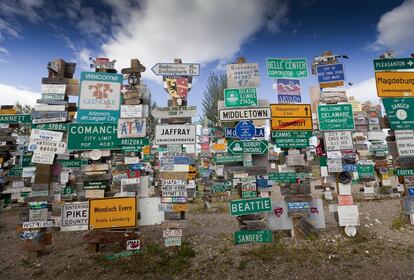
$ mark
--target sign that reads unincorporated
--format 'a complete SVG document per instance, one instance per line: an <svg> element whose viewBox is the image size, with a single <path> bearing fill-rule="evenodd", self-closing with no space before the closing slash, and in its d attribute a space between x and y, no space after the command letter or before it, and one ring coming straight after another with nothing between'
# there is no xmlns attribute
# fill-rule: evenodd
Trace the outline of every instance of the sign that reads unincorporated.
<svg viewBox="0 0 414 280"><path fill-rule="evenodd" d="M377 71L401 70L404 69L414 69L414 58L410 57L412 58L401 58L381 59L374 59L373 61L374 65L374 69Z"/></svg>
<svg viewBox="0 0 414 280"><path fill-rule="evenodd" d="M337 104L335 105L318 105L318 113L319 127L321 131L328 130L354 130L354 121L352 109L352 104Z"/></svg>
<svg viewBox="0 0 414 280"><path fill-rule="evenodd" d="M234 200L230 202L230 214L233 216L237 216L251 214L256 213L267 212L272 211L271 202L270 198L253 198L255 199L241 200Z"/></svg>
<svg viewBox="0 0 414 280"><path fill-rule="evenodd" d="M117 142L117 123L100 123L92 124L74 123L69 124L68 137L68 141L67 150L85 150L100 149L98 150L107 149L115 149Z"/></svg>
<svg viewBox="0 0 414 280"><path fill-rule="evenodd" d="M307 63L306 59L302 58L297 58L299 59L294 58L290 59L278 58L268 58L266 59L268 78L307 78Z"/></svg>
<svg viewBox="0 0 414 280"><path fill-rule="evenodd" d="M77 122L89 123L94 122L116 122L119 117L120 103L121 97L120 92L123 79L123 75L119 74L91 72L82 72L81 74L79 100L77 115Z"/></svg>
<svg viewBox="0 0 414 280"><path fill-rule="evenodd" d="M226 67L227 81L227 85L229 88L252 87L259 87L260 85L259 67L258 63L242 63L240 64L228 64Z"/></svg>
<svg viewBox="0 0 414 280"><path fill-rule="evenodd" d="M390 124L390 128L395 130L414 129L414 98L383 98L382 101Z"/></svg>
<svg viewBox="0 0 414 280"><path fill-rule="evenodd" d="M257 92L256 88L226 88L228 89L224 89L224 103L226 108L235 107L252 106L256 106L258 105L257 96Z"/></svg>
<svg viewBox="0 0 414 280"><path fill-rule="evenodd" d="M196 106L171 106L167 107L158 107L152 110L151 114L156 118L161 119L166 119L174 117L193 117L197 115L197 113Z"/></svg>
<svg viewBox="0 0 414 280"><path fill-rule="evenodd" d="M345 75L344 71L343 64L329 64L325 65L321 65L316 67L319 84L321 88L334 87L338 86L342 86L344 85Z"/></svg>
<svg viewBox="0 0 414 280"><path fill-rule="evenodd" d="M156 125L155 130L155 145L163 145L186 144L196 144L196 125L184 124L186 125Z"/></svg>
<svg viewBox="0 0 414 280"><path fill-rule="evenodd" d="M285 130L287 131L273 131L271 132L271 136L275 142L275 146L279 148L304 148L309 147L309 139L310 139L312 135L312 131L289 131Z"/></svg>
<svg viewBox="0 0 414 280"><path fill-rule="evenodd" d="M251 140L247 141L229 140L228 143L228 151L232 154L263 154L267 152L268 150L268 142L265 140Z"/></svg>
<svg viewBox="0 0 414 280"><path fill-rule="evenodd" d="M253 107L251 108L223 109L219 109L219 120L222 121L228 121L249 120L261 120L270 119L271 117L270 107Z"/></svg>
<svg viewBox="0 0 414 280"><path fill-rule="evenodd" d="M85 202L79 202L65 203L62 207L62 223L61 230L64 231L88 230L88 217L89 205L87 201Z"/></svg>
<svg viewBox="0 0 414 280"><path fill-rule="evenodd" d="M324 140L325 150L328 151L352 150L354 149L353 140L353 136L351 131L332 131L328 132L324 132Z"/></svg>
<svg viewBox="0 0 414 280"><path fill-rule="evenodd" d="M115 197L111 198L89 199L89 214L88 225L90 230L106 229L127 228L137 227L137 199L134 197Z"/></svg>
<svg viewBox="0 0 414 280"><path fill-rule="evenodd" d="M199 76L200 72L200 64L192 63L156 63L151 69L154 73L155 74L159 76Z"/></svg>
<svg viewBox="0 0 414 280"><path fill-rule="evenodd" d="M390 72L376 72L375 74L377 90L377 95L380 97L410 97L414 96L414 72Z"/></svg>
<svg viewBox="0 0 414 280"><path fill-rule="evenodd" d="M271 104L271 112L272 116L271 123L272 130L312 130L313 126L311 108L310 104Z"/></svg>
<svg viewBox="0 0 414 280"><path fill-rule="evenodd" d="M272 231L268 230L244 230L240 231L234 232L234 238L235 244L259 243L271 243L272 241Z"/></svg>

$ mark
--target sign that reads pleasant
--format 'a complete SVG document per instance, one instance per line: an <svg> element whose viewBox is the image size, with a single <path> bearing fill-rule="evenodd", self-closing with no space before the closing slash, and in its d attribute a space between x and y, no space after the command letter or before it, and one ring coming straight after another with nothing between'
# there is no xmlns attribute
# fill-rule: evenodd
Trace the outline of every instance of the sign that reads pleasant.
<svg viewBox="0 0 414 280"><path fill-rule="evenodd" d="M328 132L324 132L324 140L325 150L328 151L352 150L354 149L353 140L353 136L351 131L332 131Z"/></svg>
<svg viewBox="0 0 414 280"><path fill-rule="evenodd" d="M229 140L228 143L228 151L232 154L263 154L267 152L268 150L268 142L265 140L253 140L245 141L233 140Z"/></svg>
<svg viewBox="0 0 414 280"><path fill-rule="evenodd" d="M184 124L186 125L156 125L155 130L155 145L163 145L186 144L196 144L196 125Z"/></svg>
<svg viewBox="0 0 414 280"><path fill-rule="evenodd" d="M297 58L299 59L294 58L290 59L278 58L268 58L266 59L268 78L307 78L307 63L306 59L302 58Z"/></svg>
<svg viewBox="0 0 414 280"><path fill-rule="evenodd" d="M390 72L376 72L375 75L377 90L377 95L380 97L410 97L414 96L414 72Z"/></svg>
<svg viewBox="0 0 414 280"><path fill-rule="evenodd" d="M374 59L373 61L374 65L374 69L377 71L401 70L404 69L414 69L414 58L410 57L412 58L400 58L380 59Z"/></svg>
<svg viewBox="0 0 414 280"><path fill-rule="evenodd" d="M354 130L354 121L352 109L352 104L337 104L335 105L318 105L318 113L319 127L321 131L328 130Z"/></svg>
<svg viewBox="0 0 414 280"><path fill-rule="evenodd" d="M87 123L96 122L116 122L119 117L121 94L120 92L123 79L123 75L119 74L90 72L82 72L81 74L79 100L77 115L77 122Z"/></svg>
<svg viewBox="0 0 414 280"><path fill-rule="evenodd" d="M234 200L230 202L230 214L233 216L237 216L251 214L255 213L268 212L272 211L271 203L271 199L269 198L253 198L255 199L241 200Z"/></svg>
<svg viewBox="0 0 414 280"><path fill-rule="evenodd" d="M286 131L288 130L278 131L277 130L271 132L271 136L275 142L275 146L279 148L304 148L309 147L309 139L310 139L312 135L312 131Z"/></svg>
<svg viewBox="0 0 414 280"><path fill-rule="evenodd" d="M313 126L311 108L310 104L271 104L271 112L272 116L271 123L272 130L312 130Z"/></svg>
<svg viewBox="0 0 414 280"><path fill-rule="evenodd" d="M390 124L390 128L395 130L414 129L414 98L383 98L382 101Z"/></svg>
<svg viewBox="0 0 414 280"><path fill-rule="evenodd" d="M219 120L222 121L228 121L249 120L261 120L270 119L271 117L271 112L269 107L255 107L251 108L219 109Z"/></svg>
<svg viewBox="0 0 414 280"><path fill-rule="evenodd" d="M88 150L97 149L101 150L106 149L115 149L117 144L117 123L98 123L94 124L74 123L69 124L68 137L68 141L67 150Z"/></svg>
<svg viewBox="0 0 414 280"><path fill-rule="evenodd" d="M90 230L106 229L127 228L132 228L137 226L137 199L134 197L114 197L110 198L89 199L89 214L88 225Z"/></svg>
<svg viewBox="0 0 414 280"><path fill-rule="evenodd" d="M259 67L258 63L241 63L239 64L229 64L226 66L227 82L227 86L230 88L253 87L259 87L260 85Z"/></svg>
<svg viewBox="0 0 414 280"><path fill-rule="evenodd" d="M65 203L62 207L62 223L61 230L64 231L88 230L88 217L89 205L87 201L85 202L79 202Z"/></svg>
<svg viewBox="0 0 414 280"><path fill-rule="evenodd" d="M252 106L256 106L258 105L257 96L257 92L256 88L227 88L229 89L224 89L224 103L226 108L235 107Z"/></svg>

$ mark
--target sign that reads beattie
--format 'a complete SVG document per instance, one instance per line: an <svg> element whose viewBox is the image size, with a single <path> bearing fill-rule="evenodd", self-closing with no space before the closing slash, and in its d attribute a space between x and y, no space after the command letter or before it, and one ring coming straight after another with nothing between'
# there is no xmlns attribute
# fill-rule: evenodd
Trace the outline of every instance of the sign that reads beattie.
<svg viewBox="0 0 414 280"><path fill-rule="evenodd" d="M77 116L77 122L81 122L85 123L89 122L115 122L119 119L120 104L121 98L120 93L123 77L121 74L86 72L81 73L79 100Z"/></svg>

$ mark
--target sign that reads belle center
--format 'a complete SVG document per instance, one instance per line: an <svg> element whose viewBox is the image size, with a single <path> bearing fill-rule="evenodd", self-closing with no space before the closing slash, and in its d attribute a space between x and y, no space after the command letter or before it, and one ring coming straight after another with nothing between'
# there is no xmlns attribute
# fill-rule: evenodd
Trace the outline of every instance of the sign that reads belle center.
<svg viewBox="0 0 414 280"><path fill-rule="evenodd" d="M352 109L352 104L338 104L336 105L318 105L318 113L319 127L321 131L328 130L354 130L354 121Z"/></svg>
<svg viewBox="0 0 414 280"><path fill-rule="evenodd" d="M271 58L267 58L266 63L267 61L267 72L269 78L307 78L307 64L306 59L303 58L295 59Z"/></svg>
<svg viewBox="0 0 414 280"><path fill-rule="evenodd" d="M155 145L163 145L186 144L196 144L196 125L185 124L183 125L156 125L155 132Z"/></svg>
<svg viewBox="0 0 414 280"><path fill-rule="evenodd" d="M102 73L90 72L82 72L81 74L79 100L77 116L77 122L89 123L92 122L116 122L119 117L120 103L120 93L123 77L121 74Z"/></svg>

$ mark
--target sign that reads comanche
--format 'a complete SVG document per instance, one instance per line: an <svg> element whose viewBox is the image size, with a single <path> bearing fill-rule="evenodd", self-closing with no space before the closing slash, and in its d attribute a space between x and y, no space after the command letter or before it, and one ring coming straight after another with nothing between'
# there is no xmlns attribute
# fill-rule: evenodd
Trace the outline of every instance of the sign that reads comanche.
<svg viewBox="0 0 414 280"><path fill-rule="evenodd" d="M249 120L261 120L270 119L271 117L271 112L269 107L253 107L252 108L248 108L226 109L219 109L219 120L222 121L228 121Z"/></svg>
<svg viewBox="0 0 414 280"><path fill-rule="evenodd" d="M155 145L163 145L186 144L196 144L196 125L185 124L183 125L156 125L155 134Z"/></svg>
<svg viewBox="0 0 414 280"><path fill-rule="evenodd" d="M325 150L328 151L352 150L354 149L353 140L353 136L351 131L331 131L327 132L324 132L324 138Z"/></svg>
<svg viewBox="0 0 414 280"><path fill-rule="evenodd" d="M73 123L69 124L68 137L68 141L67 150L84 150L101 149L115 149L119 140L117 138L117 123L100 123L92 124Z"/></svg>

